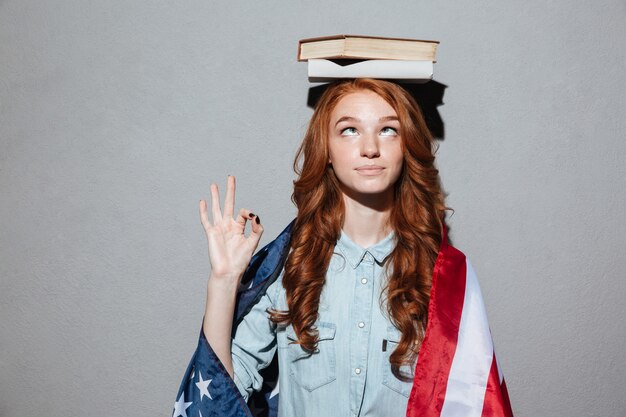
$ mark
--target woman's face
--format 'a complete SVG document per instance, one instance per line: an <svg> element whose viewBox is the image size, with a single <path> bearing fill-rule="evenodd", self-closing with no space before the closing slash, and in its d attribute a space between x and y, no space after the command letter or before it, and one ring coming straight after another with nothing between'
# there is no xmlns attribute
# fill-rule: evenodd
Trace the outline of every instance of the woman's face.
<svg viewBox="0 0 626 417"><path fill-rule="evenodd" d="M385 194L392 195L393 186L400 176L403 163L402 139L400 135L400 124L395 111L385 100L375 93L368 90L362 90L345 96L339 101L331 113L329 131L329 160L344 192L355 197L370 197L375 194Z"/></svg>

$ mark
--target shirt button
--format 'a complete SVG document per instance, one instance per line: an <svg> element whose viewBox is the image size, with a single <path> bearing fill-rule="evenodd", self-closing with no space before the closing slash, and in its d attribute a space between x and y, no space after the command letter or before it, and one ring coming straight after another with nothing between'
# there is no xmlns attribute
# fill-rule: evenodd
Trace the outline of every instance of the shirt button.
<svg viewBox="0 0 626 417"><path fill-rule="evenodd" d="M362 278L361 281L362 284L366 284L368 282L367 278Z"/></svg>
<svg viewBox="0 0 626 417"><path fill-rule="evenodd" d="M355 374L359 375L361 373L361 369L359 368L355 368Z"/></svg>
<svg viewBox="0 0 626 417"><path fill-rule="evenodd" d="M365 323L363 322L359 322L358 325L359 328L363 328L365 325Z"/></svg>

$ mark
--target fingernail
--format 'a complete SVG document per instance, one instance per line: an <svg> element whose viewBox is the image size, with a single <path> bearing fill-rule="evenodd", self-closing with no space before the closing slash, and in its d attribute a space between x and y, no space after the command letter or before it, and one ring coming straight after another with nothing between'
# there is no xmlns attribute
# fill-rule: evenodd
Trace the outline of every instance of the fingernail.
<svg viewBox="0 0 626 417"><path fill-rule="evenodd" d="M256 215L255 222L258 224L260 224L260 218L257 216Z"/></svg>
<svg viewBox="0 0 626 417"><path fill-rule="evenodd" d="M249 218L251 219L255 217L255 214L253 213L249 213Z"/></svg>

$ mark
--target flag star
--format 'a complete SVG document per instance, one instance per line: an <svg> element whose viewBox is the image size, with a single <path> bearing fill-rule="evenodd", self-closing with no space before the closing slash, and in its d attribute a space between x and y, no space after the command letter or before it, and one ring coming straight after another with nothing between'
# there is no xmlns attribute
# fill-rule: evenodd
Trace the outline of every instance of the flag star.
<svg viewBox="0 0 626 417"><path fill-rule="evenodd" d="M212 380L213 379L203 380L200 370L199 372L199 380L196 384L197 387L200 391L200 400L202 400L204 395L205 395L211 400L213 399L212 398L208 390L208 387Z"/></svg>
<svg viewBox="0 0 626 417"><path fill-rule="evenodd" d="M192 369L192 373L191 374L190 379L193 379L195 375L195 369Z"/></svg>
<svg viewBox="0 0 626 417"><path fill-rule="evenodd" d="M184 399L184 391L183 391L174 406L174 410L173 417L179 417L177 416L187 417L186 409L191 406L192 402L185 402Z"/></svg>

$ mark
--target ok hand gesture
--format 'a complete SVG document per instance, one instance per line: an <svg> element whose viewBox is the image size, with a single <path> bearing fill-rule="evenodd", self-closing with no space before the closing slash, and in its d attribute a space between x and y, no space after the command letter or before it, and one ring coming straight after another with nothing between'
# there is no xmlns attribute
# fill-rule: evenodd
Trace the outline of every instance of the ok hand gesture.
<svg viewBox="0 0 626 417"><path fill-rule="evenodd" d="M241 209L236 218L233 218L235 197L235 177L228 175L226 193L223 212L220 207L219 189L215 183L210 186L211 196L212 222L208 219L207 201L199 200L200 219L207 236L209 257L211 265L211 277L230 285L238 285L241 278L260 240L263 230L258 216L245 209ZM249 236L243 235L247 220L251 221L252 231Z"/></svg>

